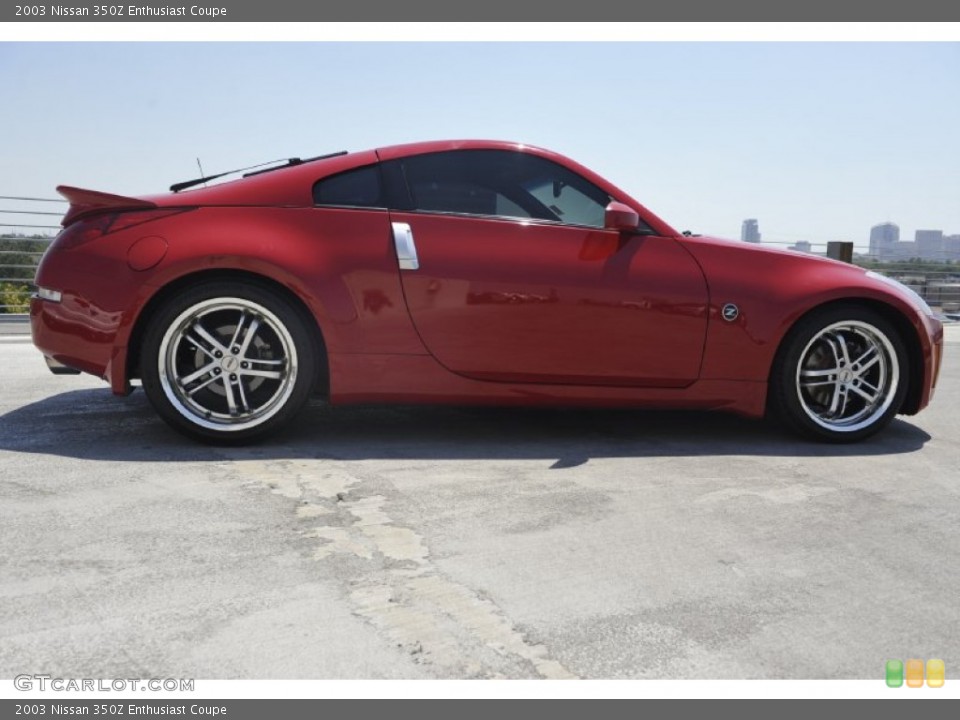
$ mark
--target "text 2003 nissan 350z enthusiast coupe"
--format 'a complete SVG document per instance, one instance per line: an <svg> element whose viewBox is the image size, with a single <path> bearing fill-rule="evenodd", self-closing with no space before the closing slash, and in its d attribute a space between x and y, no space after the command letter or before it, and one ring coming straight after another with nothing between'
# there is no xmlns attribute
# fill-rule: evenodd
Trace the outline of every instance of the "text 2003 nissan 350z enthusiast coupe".
<svg viewBox="0 0 960 720"><path fill-rule="evenodd" d="M374 402L718 408L760 418L770 409L799 432L829 441L856 441L879 431L898 413L915 414L931 400L941 356L943 327L916 293L895 282L845 263L743 243L682 235L618 188L581 165L551 151L505 142L445 140L293 161L217 185L186 191L200 181L176 184L170 194L136 198L65 187L58 188L71 203L60 232L40 264L31 312L33 340L56 372L82 371L103 377L117 394L126 394L137 377L162 419L193 438L223 442L249 441L284 426L316 391L335 403Z"/></svg>

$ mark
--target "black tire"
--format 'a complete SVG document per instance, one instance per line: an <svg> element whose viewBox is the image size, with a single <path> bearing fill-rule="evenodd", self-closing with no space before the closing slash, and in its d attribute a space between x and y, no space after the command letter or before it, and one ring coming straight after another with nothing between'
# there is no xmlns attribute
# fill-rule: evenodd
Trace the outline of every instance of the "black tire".
<svg viewBox="0 0 960 720"><path fill-rule="evenodd" d="M783 340L772 368L769 384L771 409L787 426L805 436L826 442L847 443L865 439L887 426L901 409L907 392L910 374L905 343L894 325L877 312L861 306L844 304L831 306L802 318Z"/></svg>
<svg viewBox="0 0 960 720"><path fill-rule="evenodd" d="M304 407L315 386L320 351L308 318L280 293L249 281L211 281L172 296L154 315L146 332L141 355L141 376L145 393L160 416L177 431L202 442L235 445L262 439L284 427Z"/></svg>

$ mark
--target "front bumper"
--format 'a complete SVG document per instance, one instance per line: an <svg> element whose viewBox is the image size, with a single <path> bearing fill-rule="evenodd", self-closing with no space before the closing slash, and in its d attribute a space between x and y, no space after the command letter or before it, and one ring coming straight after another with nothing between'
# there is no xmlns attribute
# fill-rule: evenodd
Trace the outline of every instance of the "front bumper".
<svg viewBox="0 0 960 720"><path fill-rule="evenodd" d="M936 389L942 363L944 344L944 327L942 322L934 317L923 315L917 329L920 335L920 341L922 357L921 376L914 378L920 382L920 391L916 397L916 404L907 413L914 414L927 407L932 400Z"/></svg>

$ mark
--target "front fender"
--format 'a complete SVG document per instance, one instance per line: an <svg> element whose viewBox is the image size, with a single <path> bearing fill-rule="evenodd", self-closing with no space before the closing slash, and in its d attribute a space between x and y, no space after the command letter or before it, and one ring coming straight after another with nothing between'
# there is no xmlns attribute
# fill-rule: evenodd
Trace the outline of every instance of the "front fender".
<svg viewBox="0 0 960 720"><path fill-rule="evenodd" d="M711 380L739 380L766 382L778 348L786 335L799 319L812 310L837 301L857 301L882 305L903 317L914 329L925 356L932 352L932 327L906 296L868 276L864 270L855 266L791 252L772 250L743 243L721 243L709 240L690 239L684 241L703 268L710 291L709 320L701 378ZM735 304L740 312L733 321L724 320L720 310L727 304Z"/></svg>

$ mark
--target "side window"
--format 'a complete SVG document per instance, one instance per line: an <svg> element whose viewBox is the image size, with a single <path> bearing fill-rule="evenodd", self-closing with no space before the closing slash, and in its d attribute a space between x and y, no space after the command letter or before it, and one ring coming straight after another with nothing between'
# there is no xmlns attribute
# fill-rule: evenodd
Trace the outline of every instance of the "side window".
<svg viewBox="0 0 960 720"><path fill-rule="evenodd" d="M494 150L462 150L409 157L401 162L414 209L421 211L536 219L596 227L603 227L605 206L612 200L609 195L577 174L549 160L525 153Z"/></svg>
<svg viewBox="0 0 960 720"><path fill-rule="evenodd" d="M319 180L313 187L313 200L315 205L367 208L385 208L379 173L376 165L372 165L348 171Z"/></svg>
<svg viewBox="0 0 960 720"><path fill-rule="evenodd" d="M605 209L610 200L608 195L605 203L600 203L575 186L563 180L558 180L544 175L525 184L525 189L557 215L558 219L566 223L599 227L603 227Z"/></svg>

